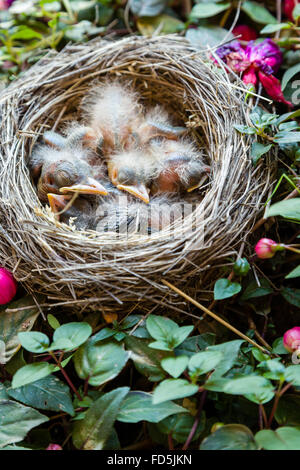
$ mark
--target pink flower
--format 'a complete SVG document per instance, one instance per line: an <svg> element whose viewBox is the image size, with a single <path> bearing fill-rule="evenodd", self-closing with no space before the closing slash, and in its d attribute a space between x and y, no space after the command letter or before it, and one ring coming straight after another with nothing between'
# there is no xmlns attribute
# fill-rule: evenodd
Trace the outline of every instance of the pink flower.
<svg viewBox="0 0 300 470"><path fill-rule="evenodd" d="M9 9L9 8L12 4L15 1L13 0L0 0L0 10L5 10Z"/></svg>
<svg viewBox="0 0 300 470"><path fill-rule="evenodd" d="M255 251L257 255L260 259L266 259L271 258L275 255L276 251L280 251L285 249L286 248L282 245L270 239L266 238L261 238L258 242L255 247Z"/></svg>
<svg viewBox="0 0 300 470"><path fill-rule="evenodd" d="M237 36L241 36L239 38L239 40L245 41L248 41L257 39L257 34L255 30L247 25L241 24L242 25L237 25L232 31L233 35Z"/></svg>
<svg viewBox="0 0 300 470"><path fill-rule="evenodd" d="M16 293L17 289L17 284L13 277L11 273L4 268L0 268L0 305L4 305L10 302L14 297Z"/></svg>
<svg viewBox="0 0 300 470"><path fill-rule="evenodd" d="M63 450L61 446L57 444L51 443L50 443L46 449L47 450Z"/></svg>
<svg viewBox="0 0 300 470"><path fill-rule="evenodd" d="M251 84L256 86L259 80L268 94L273 100L284 103L291 107L293 105L284 98L279 80L272 75L278 71L283 59L282 54L278 46L272 40L268 38L257 44L251 40L244 49L238 41L234 41L217 49L216 53L227 65L233 71L241 75L242 79L247 85Z"/></svg>
<svg viewBox="0 0 300 470"><path fill-rule="evenodd" d="M293 14L292 14L295 7L299 2L298 0L286 0L284 1L283 10L285 15L290 21L294 22Z"/></svg>
<svg viewBox="0 0 300 470"><path fill-rule="evenodd" d="M284 347L288 350L286 351L292 352L298 350L300 347L300 327L295 327L286 331L283 337L283 341Z"/></svg>

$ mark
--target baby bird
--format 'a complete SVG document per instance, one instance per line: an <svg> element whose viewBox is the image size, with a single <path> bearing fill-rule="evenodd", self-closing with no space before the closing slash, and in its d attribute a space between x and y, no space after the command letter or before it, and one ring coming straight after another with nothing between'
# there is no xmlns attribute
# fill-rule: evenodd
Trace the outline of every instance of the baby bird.
<svg viewBox="0 0 300 470"><path fill-rule="evenodd" d="M116 191L113 195L98 202L93 204L93 201L82 196L77 197L73 203L71 195L48 194L49 203L52 210L60 222L68 224L72 221L77 230L94 230L98 232L110 232L116 236L125 236L130 234L147 235L147 236L155 234L162 230L172 226L175 221L182 218L182 207L180 202L164 197L154 197L148 205Z"/></svg>
<svg viewBox="0 0 300 470"><path fill-rule="evenodd" d="M149 203L150 184L156 172L157 162L149 152L139 150L130 151L113 154L107 162L108 174L111 181L117 188L117 189L125 191L147 203Z"/></svg>
<svg viewBox="0 0 300 470"><path fill-rule="evenodd" d="M37 181L38 197L43 203L48 201L47 193L59 194L61 192L77 192L85 194L95 194L106 195L107 191L101 182L104 180L105 170L104 163L89 149L83 146L84 139L88 134L86 128L76 128L76 135L71 133L69 137L65 138L56 133L52 132L47 132L44 138L47 145L39 145L35 148L30 160L30 166L33 177Z"/></svg>
<svg viewBox="0 0 300 470"><path fill-rule="evenodd" d="M92 203L88 200L82 197L78 197L72 202L72 195L61 195L48 193L48 198L49 204L52 211L60 222L68 224L70 223L71 219L73 220L77 230L81 230L94 229L95 223L94 217L95 213Z"/></svg>
<svg viewBox="0 0 300 470"><path fill-rule="evenodd" d="M210 167L206 165L203 159L202 153L196 150L194 145L190 141L181 139L177 141L167 139L161 140L153 139L150 145L150 152L158 156L159 154L159 160L156 156L156 161L159 161L157 171L157 175L153 180L151 191L154 194L173 193L177 193L183 190L188 191L196 187L200 182L203 175L210 172Z"/></svg>
<svg viewBox="0 0 300 470"><path fill-rule="evenodd" d="M147 206L141 202L130 197L122 197L111 199L106 199L98 208L96 214L97 223L96 230L106 232L110 231L119 235L137 234L142 235L151 235L171 226L174 221L182 216L182 209L181 204L164 197L157 197L152 199Z"/></svg>
<svg viewBox="0 0 300 470"><path fill-rule="evenodd" d="M168 114L161 106L157 105L146 113L144 119L143 118L137 128L136 133L138 137L138 141L139 147L149 143L153 139L166 139L176 140L185 133L188 131L185 127L173 126L171 122L170 118Z"/></svg>
<svg viewBox="0 0 300 470"><path fill-rule="evenodd" d="M108 82L98 85L93 90L85 99L82 105L85 120L92 129L97 140L96 147L100 141L102 155L107 158L114 152L118 152L132 148L136 143L136 134L135 130L140 122L142 108L138 101L139 97L137 93L132 90L128 84L122 84L115 80L110 83Z"/></svg>

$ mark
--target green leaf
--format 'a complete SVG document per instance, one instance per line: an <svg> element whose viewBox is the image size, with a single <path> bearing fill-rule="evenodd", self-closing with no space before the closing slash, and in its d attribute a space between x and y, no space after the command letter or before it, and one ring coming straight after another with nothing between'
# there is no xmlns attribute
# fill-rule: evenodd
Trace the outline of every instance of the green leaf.
<svg viewBox="0 0 300 470"><path fill-rule="evenodd" d="M231 282L230 280L223 278L225 279L220 279L216 281L214 288L214 299L216 300L220 300L232 297L241 291L241 286L240 284L236 282Z"/></svg>
<svg viewBox="0 0 300 470"><path fill-rule="evenodd" d="M283 337L280 337L275 340L272 345L272 353L276 354L280 354L280 355L284 354L288 354L288 352L285 348L283 342Z"/></svg>
<svg viewBox="0 0 300 470"><path fill-rule="evenodd" d="M300 4L298 3L293 10L292 14L294 19L297 21L300 16Z"/></svg>
<svg viewBox="0 0 300 470"><path fill-rule="evenodd" d="M17 32L13 33L10 37L10 38L12 41L17 40L27 40L36 38L41 39L42 37L42 35L36 31L26 26L21 25L20 27L19 25Z"/></svg>
<svg viewBox="0 0 300 470"><path fill-rule="evenodd" d="M6 446L2 448L0 448L0 450L14 451L14 450L18 451L19 450L27 451L32 450L32 449L19 446L13 445L10 445Z"/></svg>
<svg viewBox="0 0 300 470"><path fill-rule="evenodd" d="M30 296L26 296L19 300L9 303L9 309L16 309L20 308L20 310L12 313L6 311L7 306L0 308L0 342L3 341L3 348L0 354L0 364L6 364L20 348L20 342L17 333L31 330L39 314L39 309L35 306L33 298ZM21 309L23 307L29 307L33 305L33 308ZM42 300L42 298L38 297L38 301Z"/></svg>
<svg viewBox="0 0 300 470"><path fill-rule="evenodd" d="M37 353L41 353L47 351L49 346L50 342L49 338L44 334L40 332L26 332L20 333L18 334L19 340L22 346L27 350L31 352Z"/></svg>
<svg viewBox="0 0 300 470"><path fill-rule="evenodd" d="M95 343L92 338L88 342L79 348L74 355L74 359L75 369L78 375L82 379L88 379L88 383L93 386L99 386L113 379L118 375L125 365L129 357L129 353L125 351L121 345L113 342L99 343Z"/></svg>
<svg viewBox="0 0 300 470"><path fill-rule="evenodd" d="M267 361L269 359L269 355L265 354L260 350L257 348L253 348L251 351L253 356L254 356L256 360L260 362Z"/></svg>
<svg viewBox="0 0 300 470"><path fill-rule="evenodd" d="M286 113L283 114L279 116L276 122L277 125L291 119L294 119L300 116L300 109L298 109L298 110Z"/></svg>
<svg viewBox="0 0 300 470"><path fill-rule="evenodd" d="M50 314L48 314L47 317L48 322L51 327L55 330L60 327L60 323L59 322L54 315Z"/></svg>
<svg viewBox="0 0 300 470"><path fill-rule="evenodd" d="M0 401L6 399L10 398L9 397L8 393L7 395L6 387L2 384L0 382Z"/></svg>
<svg viewBox="0 0 300 470"><path fill-rule="evenodd" d="M162 380L166 375L164 371L161 366L161 360L166 357L166 353L162 351L154 350L148 346L149 341L131 336L127 336L125 339L125 344L127 349L130 350L130 358L133 362L138 372L147 377L150 381L154 382Z"/></svg>
<svg viewBox="0 0 300 470"><path fill-rule="evenodd" d="M286 131L279 131L274 137L274 142L278 143L279 144L287 144L296 143L300 142L300 132L290 131L292 132Z"/></svg>
<svg viewBox="0 0 300 470"><path fill-rule="evenodd" d="M288 23L280 23L276 24L268 24L259 32L262 34L269 34L282 30L290 29L291 27L292 26Z"/></svg>
<svg viewBox="0 0 300 470"><path fill-rule="evenodd" d="M251 154L252 160L254 165L256 165L261 156L268 152L271 149L272 145L272 144L265 145L258 142L253 142L251 148Z"/></svg>
<svg viewBox="0 0 300 470"><path fill-rule="evenodd" d="M253 435L249 428L241 424L229 424L223 426L203 440L200 446L200 450L256 450L257 448Z"/></svg>
<svg viewBox="0 0 300 470"><path fill-rule="evenodd" d="M192 376L198 376L206 373L216 368L217 364L223 359L223 354L219 351L204 351L196 354L191 357L189 361L189 371Z"/></svg>
<svg viewBox="0 0 300 470"><path fill-rule="evenodd" d="M300 427L279 427L276 431L268 430L261 430L255 435L255 439L260 448L267 450L300 450Z"/></svg>
<svg viewBox="0 0 300 470"><path fill-rule="evenodd" d="M214 16L229 8L230 6L230 2L220 3L204 2L206 3L201 3L194 6L191 11L190 16L190 18L206 18Z"/></svg>
<svg viewBox="0 0 300 470"><path fill-rule="evenodd" d="M242 10L254 21L258 23L265 24L276 24L277 22L276 18L264 7L260 4L256 2L252 1L245 1L242 5Z"/></svg>
<svg viewBox="0 0 300 470"><path fill-rule="evenodd" d="M166 7L168 3L168 0L130 0L130 8L133 14L139 16L137 17L155 16L160 14Z"/></svg>
<svg viewBox="0 0 300 470"><path fill-rule="evenodd" d="M50 349L64 349L65 351L69 351L77 348L85 342L89 337L92 333L92 328L88 323L84 322L72 322L63 325L56 329L53 336L53 342L50 347ZM66 339L65 347L63 347L63 344Z"/></svg>
<svg viewBox="0 0 300 470"><path fill-rule="evenodd" d="M230 39L234 39L234 36L225 29L218 26L210 25L206 26L198 26L198 28L191 28L187 29L185 36L188 41L195 47L202 49L208 47L206 46L213 47L219 45L225 39L223 38L227 37L229 41Z"/></svg>
<svg viewBox="0 0 300 470"><path fill-rule="evenodd" d="M228 379L222 378L209 378L209 380L204 384L204 388L207 390L217 392L223 392L224 386L228 384Z"/></svg>
<svg viewBox="0 0 300 470"><path fill-rule="evenodd" d="M193 336L188 338L180 345L175 349L176 355L185 355L190 357L196 353L206 349L208 346L212 346L215 342L215 333L202 333L204 334Z"/></svg>
<svg viewBox="0 0 300 470"><path fill-rule="evenodd" d="M21 368L17 371L13 377L12 384L13 389L23 386L41 379L53 373L56 369L55 365L44 362L37 362L35 363L29 364Z"/></svg>
<svg viewBox="0 0 300 470"><path fill-rule="evenodd" d="M21 387L7 390L8 395L18 401L26 405L36 408L46 410L50 410L59 412L64 411L72 416L74 415L74 409L72 403L69 387L62 382L58 378L51 376L46 377Z"/></svg>
<svg viewBox="0 0 300 470"><path fill-rule="evenodd" d="M32 408L28 407L11 400L0 400L0 448L16 442L22 441L31 429L49 420L48 418Z"/></svg>
<svg viewBox="0 0 300 470"><path fill-rule="evenodd" d="M168 318L160 316L154 315L149 315L146 321L146 325L147 329L151 336L153 338L157 340L163 340L168 341L175 331L179 328L177 324L172 320Z"/></svg>
<svg viewBox="0 0 300 470"><path fill-rule="evenodd" d="M172 357L166 358L161 361L161 365L164 370L170 375L175 378L177 378L183 373L186 368L189 361L188 357L186 356L180 356L176 357Z"/></svg>
<svg viewBox="0 0 300 470"><path fill-rule="evenodd" d="M223 390L226 393L234 395L246 395L251 393L254 394L258 394L273 390L273 386L271 382L263 377L254 375L252 376L243 377L229 380L227 384L224 385Z"/></svg>
<svg viewBox="0 0 300 470"><path fill-rule="evenodd" d="M243 134L252 135L252 134L256 134L257 130L256 128L247 126L245 125L234 125L233 127L239 132Z"/></svg>
<svg viewBox="0 0 300 470"><path fill-rule="evenodd" d="M153 396L153 404L158 404L166 401L173 400L190 396L195 394L198 390L198 386L191 384L186 380L182 379L166 379L159 384L154 391Z"/></svg>
<svg viewBox="0 0 300 470"><path fill-rule="evenodd" d="M280 398L275 414L275 418L277 422L280 426L300 426L300 396L295 394L285 394Z"/></svg>
<svg viewBox="0 0 300 470"><path fill-rule="evenodd" d="M170 34L182 31L184 28L184 23L179 20L175 17L164 14L158 16L152 17L142 17L137 20L137 27L140 33L144 36L152 36L155 31L159 30L160 34Z"/></svg>
<svg viewBox="0 0 300 470"><path fill-rule="evenodd" d="M242 340L235 340L231 341L212 346L208 347L206 351L217 351L222 353L222 360L219 362L211 376L211 379L214 380L220 377L230 370L236 361L238 356L241 345L244 341Z"/></svg>
<svg viewBox="0 0 300 470"><path fill-rule="evenodd" d="M299 308L300 308L300 289L286 287L282 287L281 292L282 296L284 297L286 301L295 306Z"/></svg>
<svg viewBox="0 0 300 470"><path fill-rule="evenodd" d="M193 331L194 327L193 325L189 325L191 326L186 326L178 327L178 329L173 333L172 342L171 340L172 345L172 349L173 349L179 346L190 334Z"/></svg>
<svg viewBox="0 0 300 470"><path fill-rule="evenodd" d="M298 266L294 269L286 276L284 277L287 279L295 278L300 276L300 265Z"/></svg>
<svg viewBox="0 0 300 470"><path fill-rule="evenodd" d="M179 413L187 413L186 409L170 401L164 402L156 405L152 403L152 395L148 393L140 391L135 391L133 392L129 392L122 404L121 409L117 417L118 421L130 423L136 423L144 420L148 422L157 423L159 422L168 416Z"/></svg>
<svg viewBox="0 0 300 470"><path fill-rule="evenodd" d="M261 277L260 282L261 286L258 286L256 281L251 281L243 292L240 298L241 301L245 301L250 299L255 298L261 297L273 293L273 290L267 280Z"/></svg>
<svg viewBox="0 0 300 470"><path fill-rule="evenodd" d="M295 386L300 386L300 365L294 365L287 367L285 370L284 376L286 381L293 384Z"/></svg>
<svg viewBox="0 0 300 470"><path fill-rule="evenodd" d="M165 435L171 435L173 440L179 443L184 443L187 439L190 434L192 428L195 423L195 417L188 414L178 414L170 416L161 421L156 425L158 430ZM199 419L195 432L192 439L192 442L199 439L200 434L204 431L205 427L205 414L206 413L202 412Z"/></svg>
<svg viewBox="0 0 300 470"><path fill-rule="evenodd" d="M100 450L104 449L106 444L110 437L113 430L114 423L118 416L122 407L122 403L129 391L129 387L121 387L103 395L98 399L94 403L87 411L84 419L75 422L73 434L73 442L76 448L84 450Z"/></svg>
<svg viewBox="0 0 300 470"><path fill-rule="evenodd" d="M299 125L297 121L290 121L286 122L280 123L278 127L280 131L285 130L291 131L296 130L300 130L300 129Z"/></svg>
<svg viewBox="0 0 300 470"><path fill-rule="evenodd" d="M267 403L272 400L275 394L276 393L272 390L268 389L264 391L260 391L253 393L244 395L247 399L257 404L263 404Z"/></svg>
<svg viewBox="0 0 300 470"><path fill-rule="evenodd" d="M287 200L283 200L270 206L270 207L266 209L265 216L265 218L279 215L286 218L300 220L300 198L294 198Z"/></svg>
<svg viewBox="0 0 300 470"><path fill-rule="evenodd" d="M154 343L150 343L149 346L158 349L168 350L172 350L180 344L187 338L194 328L193 326L186 326L180 327L173 321L165 317L158 316L154 315L150 315L146 321L146 326L148 331L152 337L159 341Z"/></svg>

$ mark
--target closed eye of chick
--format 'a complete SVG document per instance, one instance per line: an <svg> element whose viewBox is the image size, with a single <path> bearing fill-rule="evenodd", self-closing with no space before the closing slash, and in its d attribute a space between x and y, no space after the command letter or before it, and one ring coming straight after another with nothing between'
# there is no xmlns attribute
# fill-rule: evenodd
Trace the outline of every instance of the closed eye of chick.
<svg viewBox="0 0 300 470"><path fill-rule="evenodd" d="M45 140L49 145L40 145L36 146L30 158L29 164L33 177L37 182L38 197L43 203L48 201L47 193L53 193L57 194L61 192L77 192L87 194L97 194L106 195L107 191L101 182L105 177L105 168L103 163L98 159L96 165L92 166L91 161L93 154L90 150L83 148L81 144L75 142L67 143L68 139L58 138L56 132L52 135L48 133ZM60 140L59 147L56 143Z"/></svg>

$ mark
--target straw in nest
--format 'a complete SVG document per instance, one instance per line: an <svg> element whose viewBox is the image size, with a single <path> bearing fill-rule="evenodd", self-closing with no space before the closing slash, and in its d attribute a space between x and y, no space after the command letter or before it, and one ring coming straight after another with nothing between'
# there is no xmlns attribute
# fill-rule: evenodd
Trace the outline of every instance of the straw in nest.
<svg viewBox="0 0 300 470"><path fill-rule="evenodd" d="M161 282L163 277L193 296L209 291L218 277L221 268L235 258L245 245L249 232L262 208L273 179L269 158L254 168L250 161L250 139L234 130L234 124L247 124L249 110L244 103L244 87L238 79L233 83L228 74L207 59L207 54L198 53L184 38L173 35L153 38L129 37L115 42L104 40L68 47L58 54L50 53L1 94L0 195L0 249L1 263L14 272L15 276L32 295L39 293L47 296L47 304L72 306L85 311L95 309L105 312L132 312L138 305L140 312L156 306L186 313L188 306ZM114 239L106 232L80 232L71 226L59 224L48 209L41 205L31 181L27 165L28 156L40 135L48 128L62 129L70 120L78 119L79 104L94 80L104 81L110 76L133 81L133 85L142 96L145 105L158 103L166 106L181 124L188 126L194 139L205 146L212 170L209 186L204 190L195 212L198 220L196 231L184 230L179 236L169 237L163 231L154 236L134 234L126 238ZM191 222L187 220L186 229Z"/></svg>

